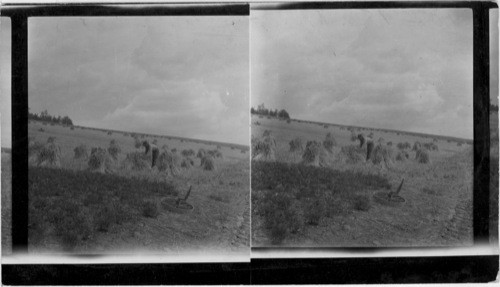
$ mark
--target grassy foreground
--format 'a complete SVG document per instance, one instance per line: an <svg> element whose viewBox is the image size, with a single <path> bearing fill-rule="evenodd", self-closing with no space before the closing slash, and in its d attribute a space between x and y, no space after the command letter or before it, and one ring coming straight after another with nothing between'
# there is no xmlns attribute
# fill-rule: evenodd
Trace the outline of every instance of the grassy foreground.
<svg viewBox="0 0 500 287"><path fill-rule="evenodd" d="M305 225L318 225L321 219L325 217L331 217L354 210L369 210L371 203L367 194L358 191L364 191L382 189L390 189L391 185L387 179L379 175L350 171L341 171L328 168L309 166L291 163L256 161L252 161L252 197L253 215L262 217L266 231L273 244L279 244L289 235L300 231Z"/></svg>
<svg viewBox="0 0 500 287"><path fill-rule="evenodd" d="M61 246L66 250L71 250L78 246L82 246L97 233L106 232L116 225L135 220L141 217L156 217L159 212L158 199L167 196L176 196L177 192L171 184L164 182L154 182L138 179L131 179L115 175L95 173L87 171L76 171L60 169L37 167L29 167L29 248L35 248L46 245L45 243L51 242Z"/></svg>

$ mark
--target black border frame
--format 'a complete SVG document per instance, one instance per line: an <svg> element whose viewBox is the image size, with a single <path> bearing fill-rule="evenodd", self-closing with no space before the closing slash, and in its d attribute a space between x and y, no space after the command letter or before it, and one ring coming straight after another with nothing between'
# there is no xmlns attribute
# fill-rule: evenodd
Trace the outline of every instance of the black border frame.
<svg viewBox="0 0 500 287"><path fill-rule="evenodd" d="M337 9L363 9L470 8L473 13L473 43L474 151L474 193L473 197L474 235L474 245L489 244L489 152L490 148L489 113L489 9L499 8L494 2L453 2L449 1L401 2L390 1L386 2L347 2L269 3L263 4L253 3L251 9L249 3L206 3L193 5L177 4L142 3L138 5L129 3L53 5L26 4L22 5L3 5L2 16L11 17L12 35L12 180L13 189L24 191L12 193L12 230L13 252L20 254L27 254L28 200L27 196L28 182L27 170L28 162L28 17L78 16L150 16L189 15L193 16L218 15L249 15L251 10ZM403 283L487 282L494 280L498 270L498 255L484 256L381 258L287 259L252 259L251 263L164 264L57 265L3 265L2 282L10 285L85 284L148 284L264 284Z"/></svg>

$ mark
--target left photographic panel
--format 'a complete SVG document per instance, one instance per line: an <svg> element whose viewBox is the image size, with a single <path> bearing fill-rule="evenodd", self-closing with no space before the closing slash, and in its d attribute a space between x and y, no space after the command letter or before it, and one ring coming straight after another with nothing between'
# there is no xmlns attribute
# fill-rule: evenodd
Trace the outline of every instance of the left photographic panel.
<svg viewBox="0 0 500 287"><path fill-rule="evenodd" d="M12 255L12 237L11 233L12 221L12 212L11 208L12 204L12 166L11 162L12 156L11 150L12 146L11 125L11 45L11 20L7 17L0 17L0 100L1 144L1 215L2 220L1 225L1 240L2 256Z"/></svg>
<svg viewBox="0 0 500 287"><path fill-rule="evenodd" d="M156 16L151 17L29 17L28 27L29 159L29 208L28 249L31 254L127 254L181 256L250 256L249 181L249 16Z"/></svg>

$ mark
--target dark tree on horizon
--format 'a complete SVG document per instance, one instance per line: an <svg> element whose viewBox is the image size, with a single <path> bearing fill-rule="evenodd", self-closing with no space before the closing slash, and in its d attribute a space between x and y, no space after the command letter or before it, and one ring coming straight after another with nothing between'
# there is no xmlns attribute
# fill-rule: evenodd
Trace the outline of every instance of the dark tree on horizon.
<svg viewBox="0 0 500 287"><path fill-rule="evenodd" d="M28 119L30 120L46 122L60 124L64 125L73 126L73 123L71 119L67 116L61 117L60 115L56 116L58 117L50 115L46 109L39 114L29 112L28 115Z"/></svg>
<svg viewBox="0 0 500 287"><path fill-rule="evenodd" d="M251 107L251 111L250 109L251 114L263 115L264 116L276 117L282 119L290 119L290 116L288 112L284 109L279 110L278 112L278 109L271 110L273 109L267 109L264 104L263 102L261 105L258 105L257 109Z"/></svg>

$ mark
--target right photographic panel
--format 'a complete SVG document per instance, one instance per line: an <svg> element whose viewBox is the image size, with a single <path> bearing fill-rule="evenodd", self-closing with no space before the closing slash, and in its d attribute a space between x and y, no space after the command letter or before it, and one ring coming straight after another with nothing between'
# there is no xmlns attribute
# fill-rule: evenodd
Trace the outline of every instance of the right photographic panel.
<svg viewBox="0 0 500 287"><path fill-rule="evenodd" d="M472 210L473 180L473 22L471 9L265 10L251 11L251 131L252 247L400 247L471 246L473 242Z"/></svg>

